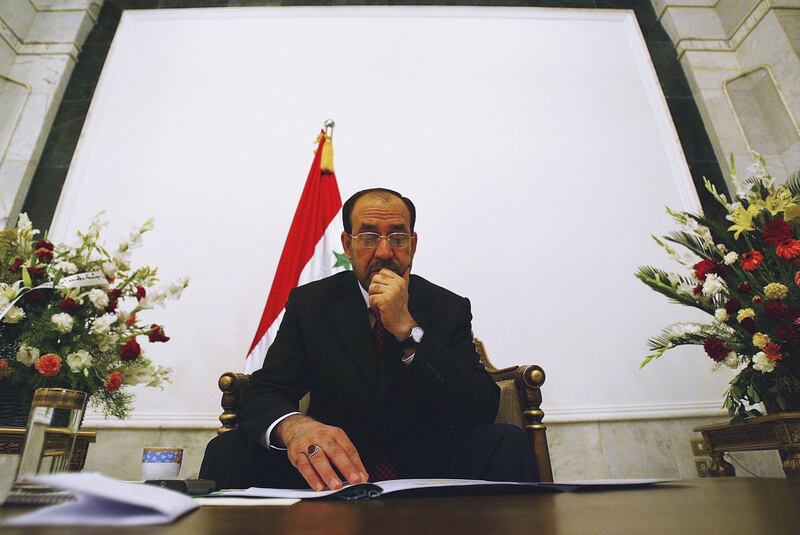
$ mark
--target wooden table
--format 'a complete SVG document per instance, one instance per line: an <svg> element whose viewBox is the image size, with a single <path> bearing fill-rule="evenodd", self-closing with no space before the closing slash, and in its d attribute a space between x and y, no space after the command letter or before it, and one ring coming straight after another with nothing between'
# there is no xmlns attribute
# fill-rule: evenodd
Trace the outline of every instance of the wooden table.
<svg viewBox="0 0 800 535"><path fill-rule="evenodd" d="M78 432L70 462L70 471L79 471L83 469L88 451L89 445L96 442L96 433L93 431L83 430ZM7 427L0 427L0 454L20 454L25 434L25 428ZM46 431L46 441L55 443L63 439L62 435L56 433L49 437Z"/></svg>
<svg viewBox="0 0 800 535"><path fill-rule="evenodd" d="M169 525L143 528L112 528L115 534L159 533L195 535L210 534L344 534L361 533L413 535L432 534L473 534L489 535L509 533L541 535L550 534L702 534L795 535L800 532L800 481L781 479L734 478L714 479L707 478L662 484L650 488L582 493L430 497L392 497L356 502L307 500L289 507L250 506L242 507L204 506ZM46 528L3 528L4 535L52 534L56 535L109 533L110 528L70 527L55 526ZM0 507L0 520L26 511L19 507Z"/></svg>
<svg viewBox="0 0 800 535"><path fill-rule="evenodd" d="M724 459L724 453L738 451L779 450L783 463L783 468L787 478L800 479L800 412L785 412L748 419L741 423L732 425L728 423L713 424L698 427L693 430L702 433L706 447L712 460L708 473L713 477L726 477L735 476L735 468Z"/></svg>

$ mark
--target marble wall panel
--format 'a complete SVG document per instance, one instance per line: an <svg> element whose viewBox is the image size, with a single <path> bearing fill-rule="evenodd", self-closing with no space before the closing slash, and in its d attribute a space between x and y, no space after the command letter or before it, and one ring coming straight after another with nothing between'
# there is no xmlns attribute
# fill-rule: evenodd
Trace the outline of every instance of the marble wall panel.
<svg viewBox="0 0 800 535"><path fill-rule="evenodd" d="M719 0L715 8L716 13L728 38L732 36L752 10L761 0Z"/></svg>
<svg viewBox="0 0 800 535"><path fill-rule="evenodd" d="M800 56L800 10L779 10L775 14L795 52Z"/></svg>
<svg viewBox="0 0 800 535"><path fill-rule="evenodd" d="M49 130L56 112L55 107L51 105L53 96L46 94L34 94L27 97L22 112L19 123L14 130L14 134L5 157L12 160L24 160L33 158L44 142L41 130Z"/></svg>
<svg viewBox="0 0 800 535"><path fill-rule="evenodd" d="M9 76L14 79L30 86L33 93L50 94L59 100L62 94L74 67L75 63L68 55L29 55L19 57L10 72Z"/></svg>
<svg viewBox="0 0 800 535"><path fill-rule="evenodd" d="M637 478L644 477L667 478L678 478L680 474L668 422L664 420L654 420L650 421L633 421L605 422L600 425L600 432L608 478Z"/></svg>
<svg viewBox="0 0 800 535"><path fill-rule="evenodd" d="M713 8L676 8L667 9L661 19L661 23L673 42L677 42L681 40L701 37L705 39L726 39L728 36L717 14Z"/></svg>
<svg viewBox="0 0 800 535"><path fill-rule="evenodd" d="M0 75L7 75L10 71L16 58L16 54L14 50L4 39L0 38Z"/></svg>
<svg viewBox="0 0 800 535"><path fill-rule="evenodd" d="M3 0L0 4L0 21L4 22L11 30L18 39L23 40L29 29L36 15L36 10L29 0Z"/></svg>
<svg viewBox="0 0 800 535"><path fill-rule="evenodd" d="M598 423L557 424L548 425L548 441L551 454L551 461L555 480L608 478L608 474L600 434L600 428Z"/></svg>
<svg viewBox="0 0 800 535"><path fill-rule="evenodd" d="M84 11L53 11L51 12L42 12L37 15L30 27L26 36L26 42L69 43L82 43L94 25L94 21L91 17L87 17Z"/></svg>

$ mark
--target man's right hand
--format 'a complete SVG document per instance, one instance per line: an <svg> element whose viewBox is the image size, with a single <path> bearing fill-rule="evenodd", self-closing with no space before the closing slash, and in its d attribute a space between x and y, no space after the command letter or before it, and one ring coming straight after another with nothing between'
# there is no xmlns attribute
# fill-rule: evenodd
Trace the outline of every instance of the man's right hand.
<svg viewBox="0 0 800 535"><path fill-rule="evenodd" d="M368 482L368 475L356 449L344 431L339 428L323 424L305 415L298 414L287 417L279 423L274 432L278 441L287 447L288 459L314 490L321 491L327 487L331 489L340 489L343 485L336 472L337 471L351 483ZM309 447L315 445L322 450L312 456L308 455Z"/></svg>

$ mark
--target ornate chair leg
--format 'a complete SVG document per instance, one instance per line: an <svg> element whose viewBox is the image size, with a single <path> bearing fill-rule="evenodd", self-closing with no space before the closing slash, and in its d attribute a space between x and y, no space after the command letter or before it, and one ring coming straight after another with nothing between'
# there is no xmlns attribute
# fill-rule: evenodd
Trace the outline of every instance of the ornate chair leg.
<svg viewBox="0 0 800 535"><path fill-rule="evenodd" d="M783 468L786 475L787 479L800 479L800 449L786 450L786 456L783 462Z"/></svg>

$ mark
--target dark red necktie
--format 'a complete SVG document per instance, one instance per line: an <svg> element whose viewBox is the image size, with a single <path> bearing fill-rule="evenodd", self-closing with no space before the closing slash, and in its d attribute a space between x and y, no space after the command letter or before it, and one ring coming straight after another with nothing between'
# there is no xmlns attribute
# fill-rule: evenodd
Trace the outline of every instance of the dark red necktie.
<svg viewBox="0 0 800 535"><path fill-rule="evenodd" d="M382 457L378 456L371 461L366 468L370 475L370 481L382 481L386 480L397 479L398 475L397 471L392 464ZM385 358L385 353L387 332L380 319L380 312L376 309L371 308L370 311L373 315L375 320L372 331L375 343L376 350L380 358Z"/></svg>
<svg viewBox="0 0 800 535"><path fill-rule="evenodd" d="M386 330L381 321L380 314L378 310L371 308L370 310L375 319L375 323L373 326L372 332L375 342L375 346L378 354L382 359L385 355L386 336Z"/></svg>

